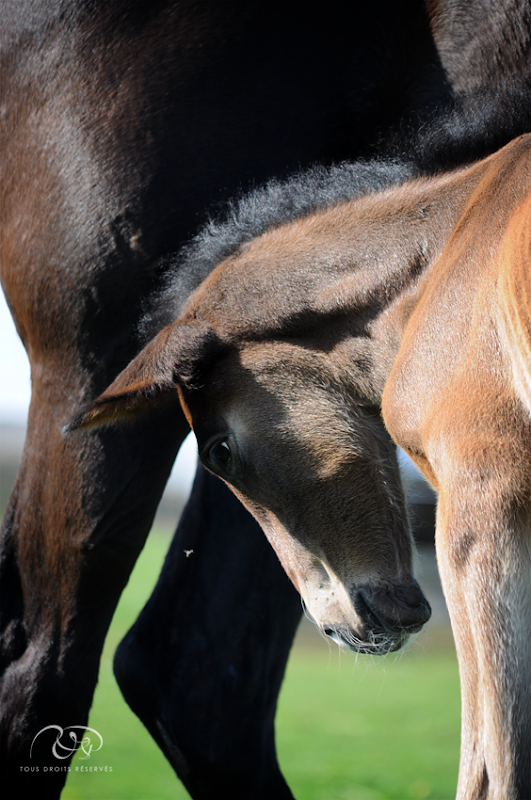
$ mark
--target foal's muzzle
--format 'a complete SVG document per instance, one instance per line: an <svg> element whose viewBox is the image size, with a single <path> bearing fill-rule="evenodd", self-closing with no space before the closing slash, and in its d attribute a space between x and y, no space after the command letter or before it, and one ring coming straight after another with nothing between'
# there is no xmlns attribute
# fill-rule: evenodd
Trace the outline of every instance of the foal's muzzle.
<svg viewBox="0 0 531 800"><path fill-rule="evenodd" d="M431 609L417 582L415 581L410 584L396 587L365 587L357 592L354 599L354 606L361 623L360 628L356 631L337 626L325 628L324 632L340 645L345 645L356 651L364 653L382 654L400 649L406 642L410 634L418 632L431 616Z"/></svg>
<svg viewBox="0 0 531 800"><path fill-rule="evenodd" d="M354 604L357 612L363 620L369 622L371 627L378 627L389 634L404 633L411 634L419 631L431 616L431 608L418 583L415 581L410 584L396 587L367 587L359 591Z"/></svg>

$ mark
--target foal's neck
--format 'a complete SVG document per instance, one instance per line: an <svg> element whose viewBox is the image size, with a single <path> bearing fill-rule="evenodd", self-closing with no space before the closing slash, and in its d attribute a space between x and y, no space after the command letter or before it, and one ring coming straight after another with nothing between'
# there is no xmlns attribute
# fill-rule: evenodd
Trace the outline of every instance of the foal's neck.
<svg viewBox="0 0 531 800"><path fill-rule="evenodd" d="M486 169L487 159L471 167L433 178L420 179L323 210L272 229L245 245L238 255L228 258L207 278L188 303L184 316L203 317L214 327L222 338L237 345L249 340L286 339L330 355L330 367L354 388L361 402L379 404L386 381L395 359L410 315L422 295L428 275L452 235Z"/></svg>
<svg viewBox="0 0 531 800"><path fill-rule="evenodd" d="M441 176L412 181L400 187L366 197L326 212L321 219L319 238L321 249L318 259L310 264L318 276L315 283L321 285L317 294L319 308L328 310L330 323L341 308L343 338L336 332L338 344L331 352L331 358L348 376L349 383L362 402L380 404L384 388L397 355L412 312L420 301L429 282L432 270L474 199L475 192L489 166L487 161ZM311 241L312 220L304 221ZM335 259L335 272L328 266Z"/></svg>

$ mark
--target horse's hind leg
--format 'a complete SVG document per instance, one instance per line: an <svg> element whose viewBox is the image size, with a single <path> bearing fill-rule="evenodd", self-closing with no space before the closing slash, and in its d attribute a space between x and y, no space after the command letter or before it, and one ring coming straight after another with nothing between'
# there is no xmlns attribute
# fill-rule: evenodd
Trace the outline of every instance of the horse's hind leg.
<svg viewBox="0 0 531 800"><path fill-rule="evenodd" d="M275 755L274 718L278 694L291 644L301 613L300 600L257 524L223 484L200 467L192 492L153 595L118 649L115 660L115 674L128 703L145 724L194 798L238 800L284 798L292 796L279 770Z"/></svg>
<svg viewBox="0 0 531 800"><path fill-rule="evenodd" d="M57 761L52 752L57 730L38 733L51 724L63 728L86 725L105 635L119 597L147 535L179 441L187 433L185 418L176 419L176 409L146 421L137 431L136 425L123 430L61 435L61 426L42 393L38 375L34 381L26 444L19 473L2 526L0 562L0 669L0 762L3 798L57 798L68 774L63 770L49 770L50 765L65 767L70 760ZM69 387L56 376L57 389L68 397ZM61 742L67 747L73 745L66 730ZM167 434L171 421L173 436Z"/></svg>

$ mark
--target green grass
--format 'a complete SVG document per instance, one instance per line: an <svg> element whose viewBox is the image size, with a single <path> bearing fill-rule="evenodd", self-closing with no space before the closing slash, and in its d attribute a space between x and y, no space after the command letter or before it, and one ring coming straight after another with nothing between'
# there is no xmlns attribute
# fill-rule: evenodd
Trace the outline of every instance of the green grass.
<svg viewBox="0 0 531 800"><path fill-rule="evenodd" d="M418 645L403 657L399 654L382 659L341 655L318 641L298 645L292 653L280 699L277 721L277 741L280 764L297 800L379 800L383 798L406 800L444 800L455 796L459 741L459 690L455 656L449 648L422 650ZM112 673L112 655L121 637L136 617L156 581L169 539L156 533L151 536L118 607L105 646L98 685L89 724L103 735L104 747L85 761L75 756L62 800L180 800L189 797L145 729L124 703ZM92 767L92 771L81 771L81 767Z"/></svg>
<svg viewBox="0 0 531 800"><path fill-rule="evenodd" d="M282 691L277 723L278 752L284 774L298 800L367 800L419 798L454 798L456 789L459 743L459 692L456 660L452 653L406 655L399 662L393 657L372 663L366 658L340 657L334 651L328 656L295 652L290 661L287 678Z"/></svg>

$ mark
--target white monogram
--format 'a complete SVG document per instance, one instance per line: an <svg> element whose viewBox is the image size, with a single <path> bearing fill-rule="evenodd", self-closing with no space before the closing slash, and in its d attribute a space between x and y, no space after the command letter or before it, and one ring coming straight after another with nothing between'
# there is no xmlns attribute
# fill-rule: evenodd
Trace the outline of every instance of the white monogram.
<svg viewBox="0 0 531 800"><path fill-rule="evenodd" d="M30 752L30 759L32 756L32 750L35 740L44 732L52 729L58 732L54 743L52 747L52 752L55 758L63 760L68 758L71 755L80 747L85 754L81 761L90 758L92 751L97 752L103 746L103 738L96 730L86 726L70 726L64 729L58 725L49 725L40 730L34 738L31 745ZM92 744L90 735L86 736L75 731L90 732L96 735L99 743L97 747ZM72 746L65 745L60 740L67 731L72 744Z"/></svg>

